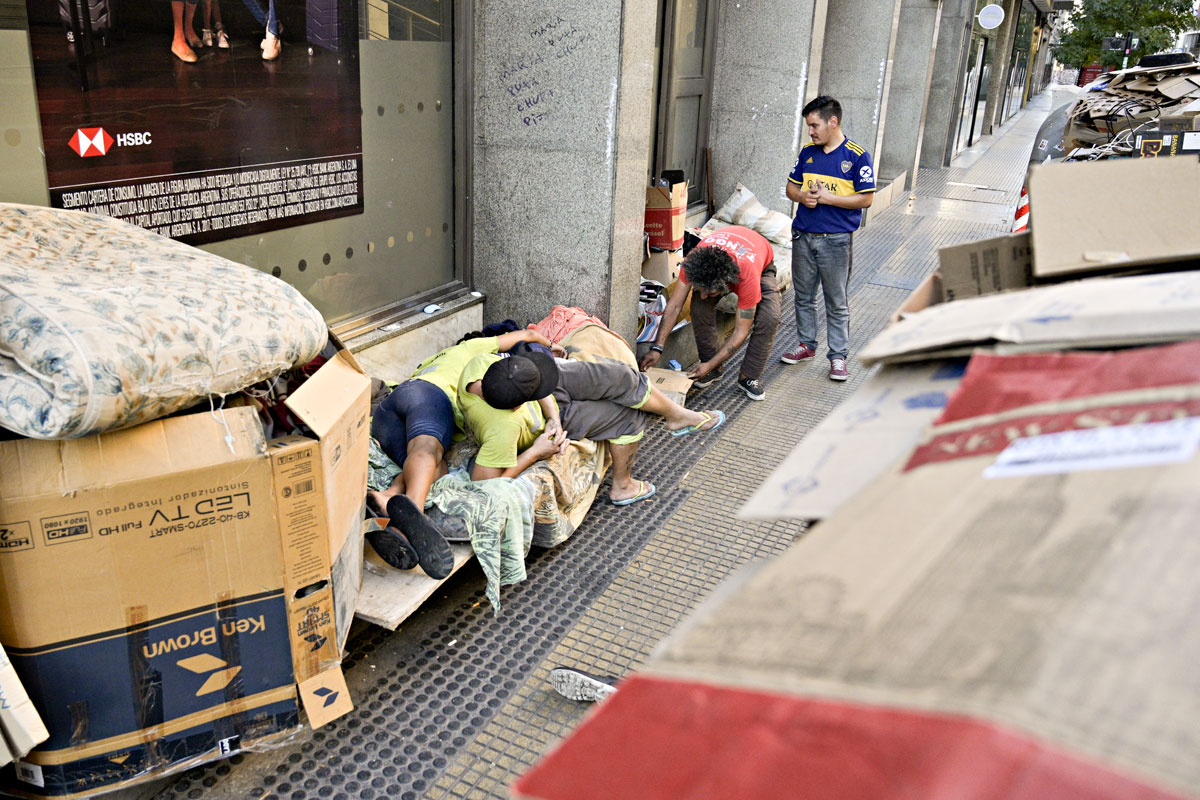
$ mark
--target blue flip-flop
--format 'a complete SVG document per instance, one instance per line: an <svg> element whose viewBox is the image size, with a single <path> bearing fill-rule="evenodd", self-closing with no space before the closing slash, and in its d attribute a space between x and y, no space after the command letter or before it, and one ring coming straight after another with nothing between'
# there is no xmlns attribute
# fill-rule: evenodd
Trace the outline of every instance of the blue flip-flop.
<svg viewBox="0 0 1200 800"><path fill-rule="evenodd" d="M645 500L655 495L656 491L656 487L651 483L647 481L639 481L639 486L643 490L632 497L620 500L610 500L614 506L625 506L640 501Z"/></svg>
<svg viewBox="0 0 1200 800"><path fill-rule="evenodd" d="M714 412L701 412L705 417L704 421L695 425L676 430L670 432L672 436L678 437L695 433L708 432L716 430L724 424L726 417L723 411L717 410ZM717 423L708 428L704 428L704 426L715 418Z"/></svg>

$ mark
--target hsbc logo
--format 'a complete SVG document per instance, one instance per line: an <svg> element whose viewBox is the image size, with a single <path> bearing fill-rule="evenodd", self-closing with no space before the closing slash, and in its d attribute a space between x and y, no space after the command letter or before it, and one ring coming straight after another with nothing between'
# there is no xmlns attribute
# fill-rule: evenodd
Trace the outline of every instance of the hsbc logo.
<svg viewBox="0 0 1200 800"><path fill-rule="evenodd" d="M140 132L120 133L114 137L101 127L79 129L69 138L68 145L81 157L93 157L106 155L113 146L144 146L152 144L152 136L150 132Z"/></svg>

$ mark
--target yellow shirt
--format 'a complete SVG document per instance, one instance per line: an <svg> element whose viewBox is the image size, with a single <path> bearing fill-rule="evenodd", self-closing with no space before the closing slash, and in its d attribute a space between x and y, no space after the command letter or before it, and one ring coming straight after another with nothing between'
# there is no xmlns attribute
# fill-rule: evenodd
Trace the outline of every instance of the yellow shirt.
<svg viewBox="0 0 1200 800"><path fill-rule="evenodd" d="M458 393L465 424L463 429L472 433L480 448L476 457L476 463L481 466L503 469L516 466L518 454L532 445L545 427L545 419L538 401L529 401L515 411L492 408L483 398L468 391L467 386L480 379L491 365L502 358L497 352L476 355L464 367L459 378Z"/></svg>
<svg viewBox="0 0 1200 800"><path fill-rule="evenodd" d="M498 346L497 337L481 337L466 341L443 350L421 362L411 377L427 381L442 389L450 399L454 414L456 426L461 430L466 430L458 395L459 379L466 364L478 355L488 353L495 354Z"/></svg>

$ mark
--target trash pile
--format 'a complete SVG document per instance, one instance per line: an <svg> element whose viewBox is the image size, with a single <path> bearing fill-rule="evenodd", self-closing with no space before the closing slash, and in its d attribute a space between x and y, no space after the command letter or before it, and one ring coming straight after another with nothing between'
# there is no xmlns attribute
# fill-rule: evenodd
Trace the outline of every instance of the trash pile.
<svg viewBox="0 0 1200 800"><path fill-rule="evenodd" d="M1162 131L1180 132L1196 130L1200 120L1200 63L1152 68L1135 68L1108 73L1091 84L1072 107L1064 138L1067 160L1088 160L1133 155L1138 145L1137 132Z"/></svg>

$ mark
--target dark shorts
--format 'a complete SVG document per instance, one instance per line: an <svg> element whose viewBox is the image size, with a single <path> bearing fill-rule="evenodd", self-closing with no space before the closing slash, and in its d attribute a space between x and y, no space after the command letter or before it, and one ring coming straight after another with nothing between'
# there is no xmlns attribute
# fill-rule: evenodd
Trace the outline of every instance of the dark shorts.
<svg viewBox="0 0 1200 800"><path fill-rule="evenodd" d="M397 465L402 466L406 460L408 442L418 436L427 435L438 439L445 451L449 449L455 429L454 413L449 397L439 388L428 381L420 379L410 379L396 387L382 402L372 418L371 435L377 440L384 451Z"/></svg>

